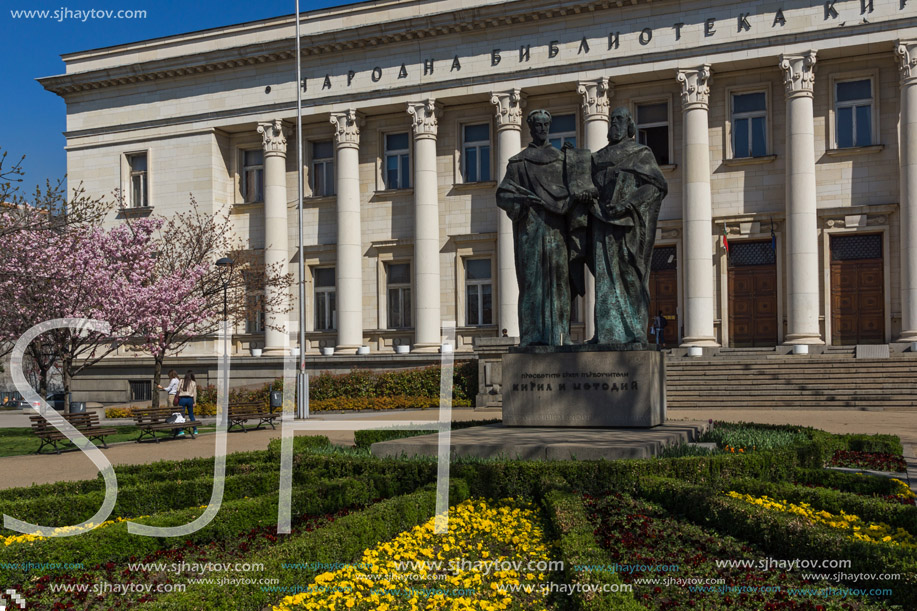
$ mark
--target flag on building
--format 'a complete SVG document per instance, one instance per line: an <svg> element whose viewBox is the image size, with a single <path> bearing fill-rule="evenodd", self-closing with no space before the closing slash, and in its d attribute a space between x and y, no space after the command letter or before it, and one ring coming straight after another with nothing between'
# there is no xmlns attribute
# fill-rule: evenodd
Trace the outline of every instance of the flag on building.
<svg viewBox="0 0 917 611"><path fill-rule="evenodd" d="M771 246L774 253L776 253L777 241L777 239L774 230L774 225L772 220L771 223L770 231L771 237Z"/></svg>
<svg viewBox="0 0 917 611"><path fill-rule="evenodd" d="M723 247L728 257L729 254L729 247L727 231L726 224L727 223L723 222L723 232L722 239Z"/></svg>

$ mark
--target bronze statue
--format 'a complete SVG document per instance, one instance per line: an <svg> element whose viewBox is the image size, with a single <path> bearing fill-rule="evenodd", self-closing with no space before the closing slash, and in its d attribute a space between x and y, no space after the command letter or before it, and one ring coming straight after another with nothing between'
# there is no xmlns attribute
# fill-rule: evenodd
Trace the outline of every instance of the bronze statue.
<svg viewBox="0 0 917 611"><path fill-rule="evenodd" d="M608 136L609 144L592 156L592 177L599 195L590 208L590 246L587 262L595 277L595 337L589 342L601 344L646 344L649 306L649 275L657 221L662 201L667 193L667 185L650 148L634 142L635 124L628 109L621 107L611 112Z"/></svg>
<svg viewBox="0 0 917 611"><path fill-rule="evenodd" d="M583 290L582 272L575 269L582 270L582 244L571 237L571 228L585 226L581 203L587 205L597 196L589 176L589 151L571 148L557 149L547 141L552 117L546 110L534 110L526 116L533 142L509 160L505 176L497 190L497 204L513 220L514 254L519 292L520 345L546 345L555 346L571 344L570 329L572 294Z"/></svg>

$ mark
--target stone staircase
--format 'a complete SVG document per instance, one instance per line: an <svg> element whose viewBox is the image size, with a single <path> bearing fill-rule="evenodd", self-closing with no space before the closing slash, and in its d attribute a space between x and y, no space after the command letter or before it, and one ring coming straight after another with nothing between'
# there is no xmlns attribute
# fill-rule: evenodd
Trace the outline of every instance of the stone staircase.
<svg viewBox="0 0 917 611"><path fill-rule="evenodd" d="M831 349L820 355L778 355L774 348L726 349L715 356L675 358L667 355L667 404L669 408L741 409L785 409L789 410L842 409L877 411L888 410L917 411L917 353L893 353L889 359L854 359L854 348Z"/></svg>

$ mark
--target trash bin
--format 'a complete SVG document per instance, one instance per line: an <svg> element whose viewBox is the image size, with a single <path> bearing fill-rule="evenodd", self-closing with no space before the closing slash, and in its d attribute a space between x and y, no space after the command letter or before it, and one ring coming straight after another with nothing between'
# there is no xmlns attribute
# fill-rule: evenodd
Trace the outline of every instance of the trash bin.
<svg viewBox="0 0 917 611"><path fill-rule="evenodd" d="M270 406L271 410L282 407L283 403L283 395L282 391L278 390L270 390Z"/></svg>
<svg viewBox="0 0 917 611"><path fill-rule="evenodd" d="M72 402L71 400L69 412L71 414L86 413L86 402Z"/></svg>

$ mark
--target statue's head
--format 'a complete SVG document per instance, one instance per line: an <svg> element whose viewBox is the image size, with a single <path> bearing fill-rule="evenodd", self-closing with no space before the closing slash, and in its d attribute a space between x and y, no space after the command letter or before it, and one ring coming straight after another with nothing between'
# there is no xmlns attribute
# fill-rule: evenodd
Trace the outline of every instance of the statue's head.
<svg viewBox="0 0 917 611"><path fill-rule="evenodd" d="M546 141L549 133L552 117L550 113L546 110L541 109L537 109L528 113L526 120L529 127L532 139L536 144L541 145Z"/></svg>
<svg viewBox="0 0 917 611"><path fill-rule="evenodd" d="M616 144L627 138L634 138L636 131L635 123L628 108L624 107L617 107L611 113L609 119L609 124L608 139L610 144Z"/></svg>

